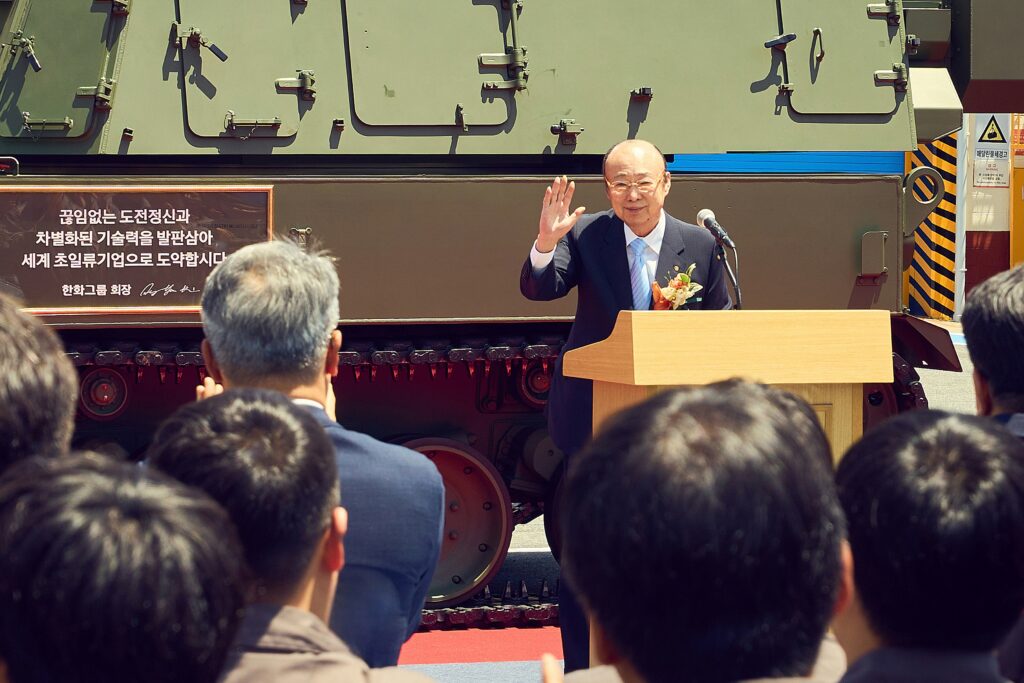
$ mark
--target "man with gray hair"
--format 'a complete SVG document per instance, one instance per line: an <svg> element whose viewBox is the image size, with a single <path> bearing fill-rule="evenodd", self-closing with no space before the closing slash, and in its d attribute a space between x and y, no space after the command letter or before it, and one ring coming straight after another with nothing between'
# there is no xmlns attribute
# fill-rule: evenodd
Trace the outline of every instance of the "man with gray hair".
<svg viewBox="0 0 1024 683"><path fill-rule="evenodd" d="M337 329L339 282L332 259L322 253L308 253L289 241L277 241L247 246L228 256L208 277L202 294L203 354L210 376L197 390L198 398L217 392L216 382L225 388L252 387L280 391L311 411L333 442L343 497L351 519L345 544L346 556L330 625L350 647L372 667L396 665L401 646L418 627L429 584L439 557L444 505L444 486L436 467L421 454L344 428L330 414L331 379L338 371L341 332Z"/></svg>

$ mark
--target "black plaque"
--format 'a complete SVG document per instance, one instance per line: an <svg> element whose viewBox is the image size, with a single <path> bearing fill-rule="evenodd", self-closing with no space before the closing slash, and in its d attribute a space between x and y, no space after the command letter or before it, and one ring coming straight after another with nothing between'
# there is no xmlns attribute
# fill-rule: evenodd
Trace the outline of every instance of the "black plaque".
<svg viewBox="0 0 1024 683"><path fill-rule="evenodd" d="M272 238L272 189L268 187L20 187L0 189L0 289L21 300L26 308L38 313L181 311L197 310L206 276L229 253L243 246Z"/></svg>

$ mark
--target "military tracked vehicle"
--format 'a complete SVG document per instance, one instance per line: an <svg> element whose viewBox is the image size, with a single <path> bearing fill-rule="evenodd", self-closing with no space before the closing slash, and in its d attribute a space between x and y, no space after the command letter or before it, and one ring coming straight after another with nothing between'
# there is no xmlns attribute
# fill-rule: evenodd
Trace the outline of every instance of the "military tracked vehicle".
<svg viewBox="0 0 1024 683"><path fill-rule="evenodd" d="M1024 67L1015 30L1024 23L1024 6L1016 0L751 0L597 3L580 0L250 0L0 0L0 218L2 287L59 330L82 379L76 442L112 441L139 455L160 419L191 397L204 372L197 305L204 276L227 252L245 243L282 235L332 251L342 280L342 371L336 382L339 419L350 427L416 448L438 464L449 492L444 552L431 592L431 605L456 605L480 591L504 558L514 524L539 515L557 483L560 455L548 439L543 412L552 367L571 322L573 298L541 305L521 298L516 279L534 236L542 189L555 173L576 177L579 203L600 211L606 207L600 157L616 141L637 136L652 141L670 155L824 151L901 152L960 127L961 111L1024 111ZM866 391L866 420L925 403L913 367L957 367L948 335L902 315L903 244L939 199L921 202L908 189L915 179L900 173L677 173L666 209L681 218L711 206L747 256L741 276L747 308L797 309L876 308L892 311L898 382Z"/></svg>

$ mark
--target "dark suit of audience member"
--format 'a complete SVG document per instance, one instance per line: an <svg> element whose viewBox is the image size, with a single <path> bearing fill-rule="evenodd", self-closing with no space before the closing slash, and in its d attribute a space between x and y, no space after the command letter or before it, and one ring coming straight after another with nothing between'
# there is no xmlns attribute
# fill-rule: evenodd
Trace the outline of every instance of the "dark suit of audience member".
<svg viewBox="0 0 1024 683"><path fill-rule="evenodd" d="M704 287L686 308L719 309L731 307L722 264L714 256L715 242L709 232L669 217L662 209L672 183L662 154L652 143L629 139L613 147L604 158L603 169L611 211L583 216L583 206L570 212L575 186L564 177L555 179L545 192L537 238L521 272L520 286L522 294L531 300L546 301L566 296L574 287L578 290L577 313L563 352L604 339L611 333L619 311L652 308L652 281L665 286L668 278L687 271L691 263L697 265L692 279ZM556 361L547 407L549 432L568 462L590 437L592 429L592 382L563 376L561 355ZM587 627L570 586L563 580L560 595L560 620L567 671L588 666Z"/></svg>
<svg viewBox="0 0 1024 683"><path fill-rule="evenodd" d="M0 294L0 472L18 460L35 455L54 456L66 454L71 441L78 390L77 374L67 357L62 343L52 331L32 316L20 311L16 302Z"/></svg>
<svg viewBox="0 0 1024 683"><path fill-rule="evenodd" d="M201 299L204 329L203 354L211 375L199 390L199 394L216 393L220 381L224 387L256 387L279 390L306 407L329 432L336 451L336 471L351 519L347 548L348 560L338 582L339 605L330 623L352 650L374 667L396 664L401 646L415 630L439 555L444 506L444 484L433 463L420 454L335 425L331 377L337 374L342 335L336 328L339 317L339 280L331 259L321 254L308 253L291 243L281 241L248 246L228 256L208 277Z"/></svg>
<svg viewBox="0 0 1024 683"><path fill-rule="evenodd" d="M827 634L823 641L812 671L810 675L805 677L757 679L773 683L837 683L846 671L846 657L841 647L831 634ZM615 666L603 665L589 669L581 670L566 675L564 679L565 683L624 683ZM755 683L750 681L737 683Z"/></svg>
<svg viewBox="0 0 1024 683"><path fill-rule="evenodd" d="M328 628L339 573L347 560L343 542L349 524L346 510L338 505L339 491L334 448L316 419L307 411L278 392L238 388L179 409L160 427L148 455L149 464L210 495L225 508L238 530L251 576L247 592L252 598L224 670L223 683L350 681L425 680L422 676L382 670L370 675L370 667Z"/></svg>
<svg viewBox="0 0 1024 683"><path fill-rule="evenodd" d="M883 648L868 653L849 667L845 676L841 679L843 683L1005 683L1005 679L1001 676L995 659L988 653L933 652Z"/></svg>
<svg viewBox="0 0 1024 683"><path fill-rule="evenodd" d="M978 413L993 418L1020 439L1024 439L1024 267L1019 266L990 278L973 289L967 299L962 318L963 329L974 368L973 376ZM1002 674L1016 683L1024 683L1024 618L1021 618L998 652Z"/></svg>
<svg viewBox="0 0 1024 683"><path fill-rule="evenodd" d="M612 664L624 680L651 683L807 679L817 661L840 588L844 523L832 482L828 443L819 427L809 440L805 417L795 420L777 404L766 400L763 388L734 380L706 387L665 391L611 418L570 466L562 521L565 531L562 561L591 621L591 643L597 664ZM607 670L572 674L568 680L596 680Z"/></svg>
<svg viewBox="0 0 1024 683"><path fill-rule="evenodd" d="M401 646L420 625L423 606L440 551L440 521L443 517L444 493L436 467L420 454L346 429L326 415L323 409L310 406L310 410L324 428L334 447L338 469L342 474L344 502L348 510L357 510L368 523L351 525L346 540L346 564L340 575L336 609L332 615L331 626L346 641L358 642L368 661L393 664L397 661Z"/></svg>
<svg viewBox="0 0 1024 683"><path fill-rule="evenodd" d="M244 600L244 564L239 538L226 512L203 492L189 488L162 473L95 454L73 454L58 458L30 457L10 466L0 477L0 680L11 683L215 683L239 625Z"/></svg>
<svg viewBox="0 0 1024 683"><path fill-rule="evenodd" d="M853 557L852 596L833 621L833 629L848 655L849 667L842 683L944 681L1001 682L994 651L1015 623L1024 603L1024 443L988 419L931 411L914 411L891 419L866 434L840 461L836 477Z"/></svg>

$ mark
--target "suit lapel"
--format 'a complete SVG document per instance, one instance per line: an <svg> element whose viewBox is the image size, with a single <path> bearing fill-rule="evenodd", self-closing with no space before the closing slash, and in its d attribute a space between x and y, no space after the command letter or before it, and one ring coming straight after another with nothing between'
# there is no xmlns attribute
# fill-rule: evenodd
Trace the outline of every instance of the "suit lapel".
<svg viewBox="0 0 1024 683"><path fill-rule="evenodd" d="M620 219L613 214L607 224L601 245L602 272L607 274L608 281L614 301L619 310L628 310L632 308L632 293L627 259L625 250L624 225Z"/></svg>
<svg viewBox="0 0 1024 683"><path fill-rule="evenodd" d="M656 281L663 286L673 277L680 272L685 272L689 264L685 264L683 255L685 248L679 223L676 219L666 215L666 226L656 272Z"/></svg>

